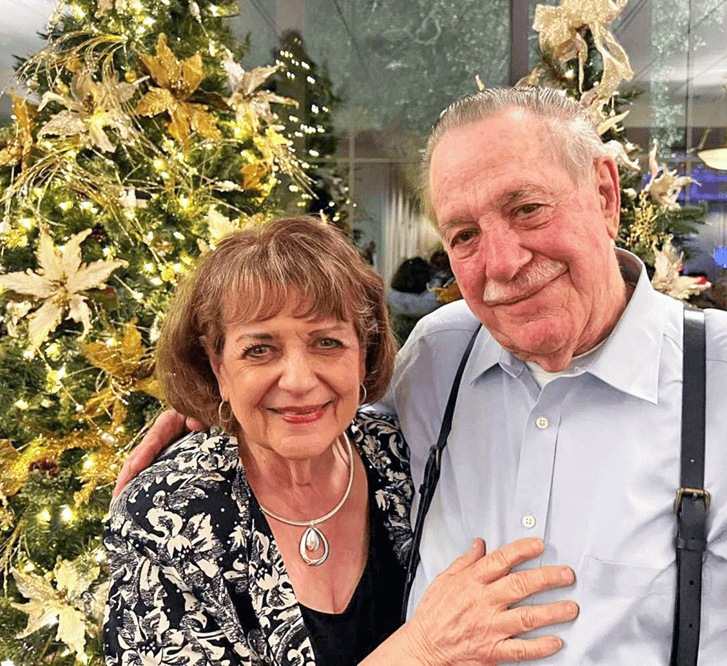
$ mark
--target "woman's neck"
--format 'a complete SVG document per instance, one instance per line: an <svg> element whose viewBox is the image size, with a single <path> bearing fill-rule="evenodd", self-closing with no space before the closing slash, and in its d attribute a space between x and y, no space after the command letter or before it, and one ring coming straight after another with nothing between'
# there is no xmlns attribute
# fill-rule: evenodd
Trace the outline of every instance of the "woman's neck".
<svg viewBox="0 0 727 666"><path fill-rule="evenodd" d="M291 520L312 520L329 511L342 497L348 483L350 470L347 450L339 438L320 455L314 458L297 460L285 458L267 448L240 443L239 447L241 459L249 482L257 499L266 509Z"/></svg>

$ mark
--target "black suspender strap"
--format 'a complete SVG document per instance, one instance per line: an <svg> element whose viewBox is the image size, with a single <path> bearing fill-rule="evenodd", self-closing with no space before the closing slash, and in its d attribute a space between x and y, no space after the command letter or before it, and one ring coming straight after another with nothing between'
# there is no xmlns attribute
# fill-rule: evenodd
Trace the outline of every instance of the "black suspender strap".
<svg viewBox="0 0 727 666"><path fill-rule="evenodd" d="M674 508L677 518L676 554L677 570L677 588L671 666L697 666L700 626L702 561L705 548L705 524L711 498L704 488L705 442L706 352L704 312L684 310L683 379L681 451L681 486L677 492Z"/></svg>
<svg viewBox="0 0 727 666"><path fill-rule="evenodd" d="M431 447L425 469L423 481L419 490L420 498L405 582L402 611L402 623L406 621L408 602L414 578L420 561L419 548L422 536L425 518L429 509L439 478L442 453L446 446L449 433L451 429L453 416L462 375L480 329L481 325L476 329L471 337L463 355L456 373L445 410L437 443Z"/></svg>

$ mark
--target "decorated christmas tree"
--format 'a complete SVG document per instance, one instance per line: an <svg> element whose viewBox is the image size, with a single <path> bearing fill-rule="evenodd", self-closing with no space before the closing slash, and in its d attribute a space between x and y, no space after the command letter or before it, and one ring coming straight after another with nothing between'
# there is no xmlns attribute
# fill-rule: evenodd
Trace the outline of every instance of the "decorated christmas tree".
<svg viewBox="0 0 727 666"><path fill-rule="evenodd" d="M271 90L298 101L298 106L281 109L279 115L289 129L295 152L303 162L307 174L311 179L309 191L300 193L298 207L304 212L314 215L322 214L333 223L349 233L353 233L348 223L348 208L350 202L345 181L336 164L338 141L333 124L333 113L342 101L333 91L333 85L326 67L319 67L307 52L303 38L298 31L288 31L281 37L280 46L273 55L280 68L271 79ZM297 194L297 188L293 185L293 192Z"/></svg>
<svg viewBox="0 0 727 666"><path fill-rule="evenodd" d="M276 66L245 71L225 18L238 11L238 0L75 0L61 3L50 23L45 47L20 65L17 75L30 94L13 99L14 122L0 134L0 244L0 576L4 590L0 600L0 660L4 665L101 663L100 621L107 588L101 537L112 484L125 455L160 409L153 359L154 344L172 289L196 257L232 228L261 220L273 208L276 186L283 177L303 192L308 182L273 110L293 101L262 88Z"/></svg>
<svg viewBox="0 0 727 666"><path fill-rule="evenodd" d="M683 187L692 182L691 178L679 174L658 160L658 142L651 147L647 159L638 159L639 147L628 141L622 123L629 112L628 107L634 94L620 94L620 86L633 78L628 56L608 27L626 6L627 0L562 0L558 6L537 5L533 29L539 34L540 63L519 83L553 87L578 100L585 106L609 150L618 163L621 179L621 224L617 244L639 256L648 267L655 288L683 301L699 294L710 286L704 279L680 275L682 255L676 250L685 236L696 231L698 225L704 222L705 207L679 205L678 199Z"/></svg>

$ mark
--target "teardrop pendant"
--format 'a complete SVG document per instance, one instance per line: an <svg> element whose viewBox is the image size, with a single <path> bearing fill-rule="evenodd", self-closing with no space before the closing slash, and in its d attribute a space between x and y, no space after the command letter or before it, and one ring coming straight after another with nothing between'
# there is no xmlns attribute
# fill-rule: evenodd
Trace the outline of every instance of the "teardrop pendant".
<svg viewBox="0 0 727 666"><path fill-rule="evenodd" d="M300 543L300 554L305 563L311 566L318 566L326 561L329 555L329 545L327 539L321 530L314 525L310 525L303 534ZM321 549L322 546L323 552L319 558L313 558L308 555Z"/></svg>

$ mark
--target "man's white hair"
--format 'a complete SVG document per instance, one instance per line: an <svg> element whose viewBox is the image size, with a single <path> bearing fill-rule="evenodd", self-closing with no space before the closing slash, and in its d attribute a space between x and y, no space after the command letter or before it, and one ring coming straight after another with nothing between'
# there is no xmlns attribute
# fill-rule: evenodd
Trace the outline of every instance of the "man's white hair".
<svg viewBox="0 0 727 666"><path fill-rule="evenodd" d="M462 96L444 110L432 129L423 156L421 179L421 196L424 214L437 227L437 222L433 207L429 182L432 153L440 141L449 131L467 126L498 115L510 109L523 109L537 118L540 126L540 134L550 145L563 166L577 184L581 184L588 179L593 161L599 156L608 154L603 142L585 107L562 92L554 89L529 86L507 88L492 88Z"/></svg>

